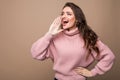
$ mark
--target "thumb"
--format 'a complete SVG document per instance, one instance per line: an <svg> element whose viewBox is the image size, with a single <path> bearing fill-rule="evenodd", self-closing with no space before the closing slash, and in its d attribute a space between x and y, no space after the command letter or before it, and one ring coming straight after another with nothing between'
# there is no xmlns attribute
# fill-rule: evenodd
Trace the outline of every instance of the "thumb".
<svg viewBox="0 0 120 80"><path fill-rule="evenodd" d="M61 29L56 32L59 33L63 31L65 29Z"/></svg>

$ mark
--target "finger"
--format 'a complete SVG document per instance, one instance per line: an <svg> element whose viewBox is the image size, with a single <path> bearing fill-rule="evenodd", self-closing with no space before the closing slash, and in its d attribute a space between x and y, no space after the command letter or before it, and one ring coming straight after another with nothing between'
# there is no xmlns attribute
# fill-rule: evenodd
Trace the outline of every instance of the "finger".
<svg viewBox="0 0 120 80"><path fill-rule="evenodd" d="M78 74L83 75L83 71L79 70L80 69L75 69L75 72Z"/></svg>
<svg viewBox="0 0 120 80"><path fill-rule="evenodd" d="M59 16L56 22L56 24L60 26L61 24L61 18Z"/></svg>
<svg viewBox="0 0 120 80"><path fill-rule="evenodd" d="M92 74L88 69L81 67L77 67L75 70L75 72L86 77L91 77L92 75Z"/></svg>
<svg viewBox="0 0 120 80"><path fill-rule="evenodd" d="M57 17L53 24L54 26L55 28L56 26L57 31L59 29L61 24L61 20L59 16L58 19Z"/></svg>
<svg viewBox="0 0 120 80"><path fill-rule="evenodd" d="M57 28L58 29L61 23L61 21L60 17L57 17L52 23L50 29Z"/></svg>
<svg viewBox="0 0 120 80"><path fill-rule="evenodd" d="M77 69L84 70L86 68L80 67L75 68Z"/></svg>
<svg viewBox="0 0 120 80"><path fill-rule="evenodd" d="M65 29L61 29L56 33L59 33L63 31Z"/></svg>
<svg viewBox="0 0 120 80"><path fill-rule="evenodd" d="M59 23L60 21L59 17L58 17L53 21L52 25L55 25Z"/></svg>
<svg viewBox="0 0 120 80"><path fill-rule="evenodd" d="M60 16L56 18L55 20L56 24L57 22L61 22L61 17Z"/></svg>
<svg viewBox="0 0 120 80"><path fill-rule="evenodd" d="M74 69L77 73L82 74L85 72L85 68L81 67L76 67L78 68Z"/></svg>
<svg viewBox="0 0 120 80"><path fill-rule="evenodd" d="M77 72L82 72L82 70L78 69L73 69Z"/></svg>

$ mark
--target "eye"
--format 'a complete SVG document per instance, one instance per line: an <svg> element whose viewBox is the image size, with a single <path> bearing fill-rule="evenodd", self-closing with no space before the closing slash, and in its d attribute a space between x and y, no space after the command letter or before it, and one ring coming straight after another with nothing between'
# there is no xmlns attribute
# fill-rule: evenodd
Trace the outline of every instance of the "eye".
<svg viewBox="0 0 120 80"><path fill-rule="evenodd" d="M61 16L64 15L64 12L61 12L60 16L61 14Z"/></svg>
<svg viewBox="0 0 120 80"><path fill-rule="evenodd" d="M71 16L72 14L69 12L67 12L67 15Z"/></svg>
<svg viewBox="0 0 120 80"><path fill-rule="evenodd" d="M69 16L73 15L69 13L66 15L71 15Z"/></svg>

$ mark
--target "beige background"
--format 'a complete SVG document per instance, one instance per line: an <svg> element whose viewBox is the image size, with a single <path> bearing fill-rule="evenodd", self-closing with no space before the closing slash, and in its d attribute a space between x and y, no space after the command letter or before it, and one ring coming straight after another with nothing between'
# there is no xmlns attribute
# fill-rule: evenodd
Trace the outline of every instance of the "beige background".
<svg viewBox="0 0 120 80"><path fill-rule="evenodd" d="M48 30L49 26L52 22L60 13L63 6L65 2L70 1L74 2L82 8L86 16L88 23L94 30L99 36L103 42L109 46L116 56L116 58L115 63L113 67L109 72L104 75L95 77L94 78L90 78L87 80L113 80L120 79L120 53L119 55L120 49L120 4L120 0L0 0L0 80L52 80L54 76L54 72L52 69L52 63L50 59L43 61L38 61L33 59L31 55L30 50L32 43L45 34Z"/></svg>

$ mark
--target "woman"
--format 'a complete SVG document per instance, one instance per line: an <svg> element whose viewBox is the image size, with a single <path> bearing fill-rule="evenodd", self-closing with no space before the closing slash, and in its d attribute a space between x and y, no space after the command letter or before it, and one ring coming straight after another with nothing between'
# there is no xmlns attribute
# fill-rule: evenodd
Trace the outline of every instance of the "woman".
<svg viewBox="0 0 120 80"><path fill-rule="evenodd" d="M49 58L51 58L54 63L53 69L55 72L55 80L86 80L87 77L92 77L97 75L98 73L99 75L103 74L108 71L112 67L115 56L114 55L110 49L98 39L98 37L94 31L88 26L84 15L81 9L76 5L73 3L69 2L64 5L64 6L61 13L61 16L60 16L54 20L50 27L49 31L41 38L33 44L31 51L32 55L35 59L43 60ZM98 62L93 69L89 70L86 68L92 64L95 60L99 61Z"/></svg>

